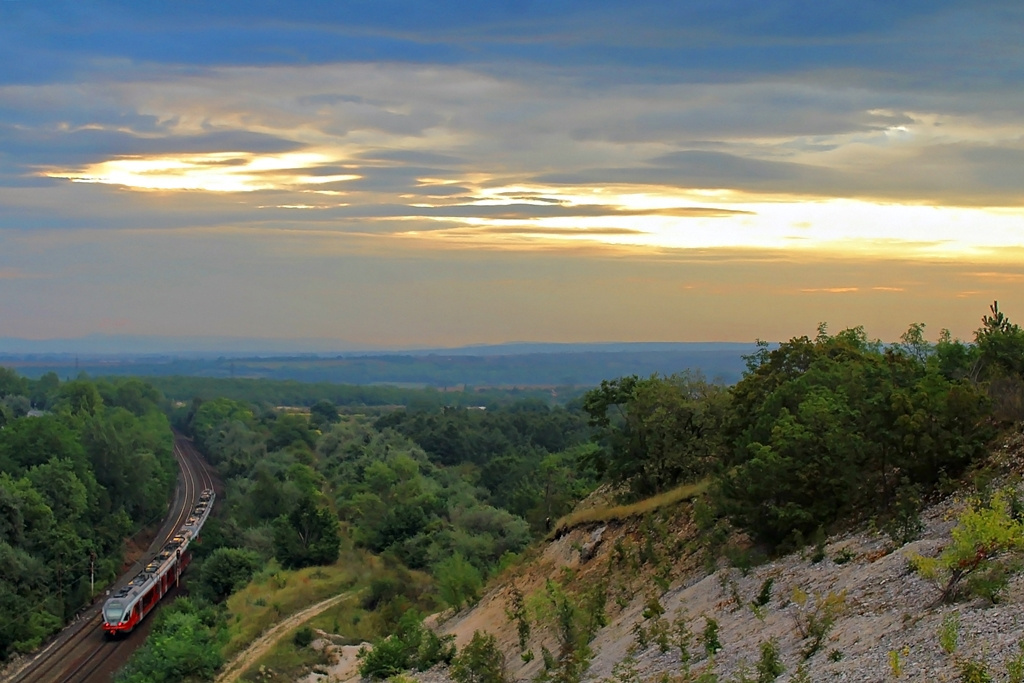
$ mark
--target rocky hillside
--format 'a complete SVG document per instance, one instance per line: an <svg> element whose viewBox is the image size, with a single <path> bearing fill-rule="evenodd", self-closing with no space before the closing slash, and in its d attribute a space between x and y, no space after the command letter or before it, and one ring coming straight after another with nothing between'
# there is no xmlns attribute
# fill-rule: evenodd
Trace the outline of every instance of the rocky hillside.
<svg viewBox="0 0 1024 683"><path fill-rule="evenodd" d="M922 577L910 561L913 556L937 557L948 543L968 504L967 489L924 510L917 539L899 546L885 533L867 530L838 535L777 560L749 566L751 553L740 538L719 538L713 560L705 549L715 529L699 529L691 501L601 523L582 523L562 532L504 575L477 604L456 614L441 615L436 628L454 635L461 651L476 630L492 633L504 654L510 679L526 681L542 674L548 662L550 680L570 681L578 673L583 681L866 681L1020 681L1024 664L1024 574L1012 574L995 603L970 595L951 603L940 603L941 584ZM1017 486L1024 468L1024 435L1018 434L993 456L999 475L995 486ZM427 683L451 680L443 667L414 676ZM356 675L349 660L336 669L333 681Z"/></svg>

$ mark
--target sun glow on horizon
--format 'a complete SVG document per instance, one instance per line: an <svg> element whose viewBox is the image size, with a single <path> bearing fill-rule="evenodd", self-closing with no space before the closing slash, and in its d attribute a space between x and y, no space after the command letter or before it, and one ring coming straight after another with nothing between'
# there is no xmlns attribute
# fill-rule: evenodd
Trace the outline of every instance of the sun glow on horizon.
<svg viewBox="0 0 1024 683"><path fill-rule="evenodd" d="M803 254L931 260L973 259L983 262L1006 261L1000 250L1024 250L1024 209L997 209L888 203L870 200L756 194L728 188L694 189L634 185L556 186L528 184L491 184L484 173L417 178L422 185L456 185L468 188L466 193L448 198L442 195L424 203L423 197L406 197L403 203L387 190L363 189L339 204L336 189L323 185L362 178L359 169L331 154L306 152L270 155L225 152L207 154L117 158L93 164L76 171L51 170L41 175L83 183L111 184L141 190L243 193L269 189L292 194L273 204L260 204L253 207L286 209L299 213L362 205L381 205L394 212L368 218L420 224L391 234L396 237L429 241L439 247L506 249L571 247L586 243L633 250L685 250L750 249Z"/></svg>
<svg viewBox="0 0 1024 683"><path fill-rule="evenodd" d="M488 207L521 204L562 207L567 215L514 218L473 217L461 219L465 225L424 233L440 240L492 242L499 247L529 240L560 241L595 241L615 246L663 249L700 249L747 248L821 253L835 256L892 257L941 260L967 258L983 261L1005 260L994 253L1001 249L1024 249L1024 210L992 209L885 203L854 199L789 198L752 196L732 189L666 191L660 188L647 191L621 187L561 188L520 185L481 189L472 205ZM605 210L593 215L586 210L600 207ZM582 215L571 215L575 207Z"/></svg>
<svg viewBox="0 0 1024 683"><path fill-rule="evenodd" d="M275 155L223 152L224 153L170 155L158 157L125 157L92 164L80 170L52 170L41 174L46 177L67 179L75 182L119 185L138 190L197 190L213 192L246 192L319 184L358 179L357 174L312 175L303 171L331 161L329 156L313 153L291 153Z"/></svg>

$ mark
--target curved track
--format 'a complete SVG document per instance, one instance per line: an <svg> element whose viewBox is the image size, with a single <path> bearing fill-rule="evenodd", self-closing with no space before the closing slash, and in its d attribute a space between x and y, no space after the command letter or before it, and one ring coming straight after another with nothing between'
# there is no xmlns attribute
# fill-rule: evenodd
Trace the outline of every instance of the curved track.
<svg viewBox="0 0 1024 683"><path fill-rule="evenodd" d="M17 671L11 673L4 680L10 683L108 683L113 673L144 640L153 624L153 615L148 616L131 635L117 640L109 640L100 628L102 621L100 610L103 602L102 595L42 650ZM145 555L125 572L111 588L116 589L126 584L170 539L189 516L203 489L215 488L213 478L207 466L189 440L176 433L174 451L180 470L178 485L170 512ZM175 590L163 599L165 603L177 594Z"/></svg>

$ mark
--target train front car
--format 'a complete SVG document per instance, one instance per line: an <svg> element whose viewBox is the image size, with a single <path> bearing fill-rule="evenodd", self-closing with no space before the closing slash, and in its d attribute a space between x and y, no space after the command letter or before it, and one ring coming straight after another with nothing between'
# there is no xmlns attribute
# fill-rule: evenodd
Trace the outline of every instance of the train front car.
<svg viewBox="0 0 1024 683"><path fill-rule="evenodd" d="M192 542L198 541L199 534L212 508L214 492L208 489L203 491L185 524L179 528L174 536L146 566L143 570L105 602L102 609L103 619L102 629L111 637L132 632L138 624L155 606L165 594L178 584L181 574L191 559L191 553L187 551Z"/></svg>
<svg viewBox="0 0 1024 683"><path fill-rule="evenodd" d="M112 636L122 633L127 633L134 629L139 620L137 610L126 603L124 599L112 598L103 605L103 631Z"/></svg>

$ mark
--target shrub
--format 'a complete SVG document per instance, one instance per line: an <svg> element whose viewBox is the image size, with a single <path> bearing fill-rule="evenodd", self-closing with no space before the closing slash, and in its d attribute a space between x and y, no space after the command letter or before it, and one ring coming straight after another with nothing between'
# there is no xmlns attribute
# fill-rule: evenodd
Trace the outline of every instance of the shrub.
<svg viewBox="0 0 1024 683"><path fill-rule="evenodd" d="M518 643L521 652L526 652L528 648L528 643L531 632L531 627L528 618L523 593L515 586L513 586L509 598L510 604L506 611L506 616L511 620L515 620L517 627Z"/></svg>
<svg viewBox="0 0 1024 683"><path fill-rule="evenodd" d="M199 592L214 602L221 602L237 589L249 582L263 562L255 552L243 549L222 547L215 550L204 560L199 575Z"/></svg>
<svg viewBox="0 0 1024 683"><path fill-rule="evenodd" d="M314 635L312 630L309 626L305 626L298 629L293 636L293 641L296 646L301 648L306 647L313 641Z"/></svg>
<svg viewBox="0 0 1024 683"><path fill-rule="evenodd" d="M771 599L772 595L772 589L774 581L773 577L768 577L762 584L759 593L752 603L758 607L763 607L767 606Z"/></svg>
<svg viewBox="0 0 1024 683"><path fill-rule="evenodd" d="M702 641L705 651L709 657L713 657L715 653L721 650L722 646L719 639L719 625L717 621L710 617L705 617L706 622L705 627L702 633Z"/></svg>
<svg viewBox="0 0 1024 683"><path fill-rule="evenodd" d="M636 664L636 658L631 654L617 663L613 666L611 683L641 683L641 679Z"/></svg>
<svg viewBox="0 0 1024 683"><path fill-rule="evenodd" d="M939 642L943 651L951 655L955 652L958 646L959 632L960 622L958 613L953 612L946 615L943 619L939 632Z"/></svg>
<svg viewBox="0 0 1024 683"><path fill-rule="evenodd" d="M762 643L760 650L760 658L757 664L758 678L758 683L770 683L775 680L784 672L785 668L781 662L778 643L773 639Z"/></svg>
<svg viewBox="0 0 1024 683"><path fill-rule="evenodd" d="M973 660L963 660L959 665L961 683L992 683L992 678L984 664L981 662Z"/></svg>
<svg viewBox="0 0 1024 683"><path fill-rule="evenodd" d="M216 613L206 614L207 610L186 599L180 599L159 613L153 631L143 647L136 651L116 679L120 683L150 683L154 681L185 680L211 680L223 661L217 641L217 632L208 622L217 623Z"/></svg>
<svg viewBox="0 0 1024 683"><path fill-rule="evenodd" d="M909 656L909 647L905 647L901 650L894 649L889 651L888 656L888 661L893 677L897 678L901 677L904 670L904 659Z"/></svg>
<svg viewBox="0 0 1024 683"><path fill-rule="evenodd" d="M508 680L504 656L497 646L495 637L491 634L475 631L471 640L453 660L450 672L453 679L458 683L504 683Z"/></svg>
<svg viewBox="0 0 1024 683"><path fill-rule="evenodd" d="M365 678L376 679L386 679L410 668L410 663L409 653L404 643L392 637L374 642L372 649L360 648L357 657L361 660L358 669L361 676Z"/></svg>
<svg viewBox="0 0 1024 683"><path fill-rule="evenodd" d="M810 641L803 652L804 659L808 659L817 652L827 635L833 627L837 618L845 608L846 591L839 593L830 592L826 595L816 595L813 605L808 604L808 594L796 587L793 594L793 601L801 608L796 614L797 627L801 637Z"/></svg>
<svg viewBox="0 0 1024 683"><path fill-rule="evenodd" d="M884 522L882 529L896 545L902 546L917 539L923 529L923 523L920 517L920 511L924 491L922 486L904 480L903 484L897 489L891 515Z"/></svg>
<svg viewBox="0 0 1024 683"><path fill-rule="evenodd" d="M681 667L684 672L688 672L691 657L689 649L692 638L692 633L686 622L686 616L684 612L675 618L672 624L672 629L674 637L674 641L679 651L680 661Z"/></svg>
<svg viewBox="0 0 1024 683"><path fill-rule="evenodd" d="M442 662L450 664L455 656L454 636L450 635L440 636L430 629L423 629L415 657L415 667L422 671Z"/></svg>
<svg viewBox="0 0 1024 683"><path fill-rule="evenodd" d="M452 644L453 636L439 636L422 625L422 617L414 610L408 610L401 617L394 633L385 638L374 641L371 649L361 648L357 656L361 661L358 672L365 678L389 678L403 671L411 669L425 670L440 662L451 662L455 654L455 649Z"/></svg>
<svg viewBox="0 0 1024 683"><path fill-rule="evenodd" d="M1015 656L1008 657L1006 661L1007 677L1007 683L1024 683L1024 641L1022 641L1020 649Z"/></svg>
<svg viewBox="0 0 1024 683"><path fill-rule="evenodd" d="M664 614L665 610L656 596L651 596L646 602L642 615L644 619L650 619L659 617Z"/></svg>
<svg viewBox="0 0 1024 683"><path fill-rule="evenodd" d="M918 555L911 556L911 563L922 576L938 581L943 586L938 601L949 601L957 596L965 582L979 595L992 599L996 597L1012 564L1006 560L1005 555L1024 548L1024 522L1013 518L1010 502L1012 497L1008 491L997 491L987 506L974 500L960 516L952 532L952 541L937 558L929 558Z"/></svg>
<svg viewBox="0 0 1024 683"><path fill-rule="evenodd" d="M479 570L460 554L456 553L436 566L433 572L437 578L442 599L450 606L459 610L463 605L472 603L476 601L483 584L483 579Z"/></svg>

